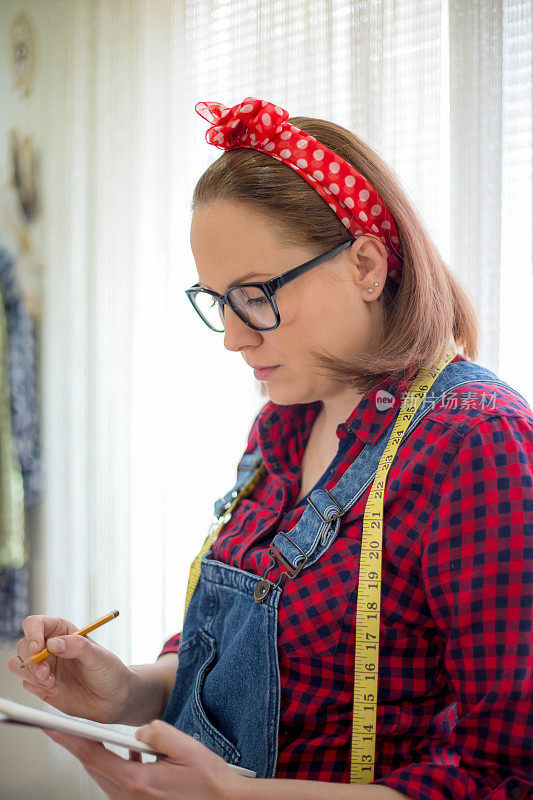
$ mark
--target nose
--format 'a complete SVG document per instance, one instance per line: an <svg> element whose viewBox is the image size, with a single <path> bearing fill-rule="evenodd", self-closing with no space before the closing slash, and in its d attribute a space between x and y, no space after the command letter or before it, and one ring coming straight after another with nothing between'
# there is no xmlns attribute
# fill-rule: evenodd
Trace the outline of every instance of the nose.
<svg viewBox="0 0 533 800"><path fill-rule="evenodd" d="M246 325L234 311L226 305L224 322L225 322L224 346L227 350L237 352L246 346L255 346L262 341L262 333Z"/></svg>

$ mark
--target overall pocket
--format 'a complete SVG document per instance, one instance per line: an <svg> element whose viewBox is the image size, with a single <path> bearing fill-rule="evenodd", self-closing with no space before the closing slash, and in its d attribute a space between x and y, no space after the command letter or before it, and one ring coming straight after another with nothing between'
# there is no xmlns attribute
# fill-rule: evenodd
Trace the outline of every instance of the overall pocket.
<svg viewBox="0 0 533 800"><path fill-rule="evenodd" d="M219 693L211 691L210 698L216 697L217 706L210 704L205 697L205 684L208 677L214 670L217 660L216 640L203 629L199 629L191 639L184 644L185 655L180 648L180 658L179 667L183 666L183 678L188 674L191 680L190 714L191 722L188 730L178 725L181 729L193 736L222 757L229 763L238 764L241 759L241 754L234 743L223 733L219 726L223 726L224 712L224 697ZM178 667L178 674L177 679L181 680Z"/></svg>

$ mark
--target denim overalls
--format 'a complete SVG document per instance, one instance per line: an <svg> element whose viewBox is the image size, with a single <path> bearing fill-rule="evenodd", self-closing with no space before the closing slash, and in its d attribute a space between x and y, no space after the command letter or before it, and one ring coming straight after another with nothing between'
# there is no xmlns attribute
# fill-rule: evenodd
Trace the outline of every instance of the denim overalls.
<svg viewBox="0 0 533 800"><path fill-rule="evenodd" d="M282 585L268 584L266 596L258 602L254 597L254 590L262 579L256 575L210 558L212 546L201 559L201 575L189 605L183 628L176 679L162 719L197 739L230 763L256 771L258 778L274 778L278 754L278 731L280 708L280 678L277 643L278 604L282 590ZM342 517L372 483L381 457L397 417L373 445L367 444L330 492L320 488L312 490L300 520L288 535L278 532L271 542L292 566L293 575L318 560L338 535ZM470 361L452 361L438 375L431 388L432 402L422 402L413 417L403 440L443 396L470 382L497 384L512 388L486 368ZM236 484L226 495L215 503L215 515L221 517L235 496L249 481L262 459L259 449L242 457L238 466ZM264 581L255 593L258 598L263 596Z"/></svg>

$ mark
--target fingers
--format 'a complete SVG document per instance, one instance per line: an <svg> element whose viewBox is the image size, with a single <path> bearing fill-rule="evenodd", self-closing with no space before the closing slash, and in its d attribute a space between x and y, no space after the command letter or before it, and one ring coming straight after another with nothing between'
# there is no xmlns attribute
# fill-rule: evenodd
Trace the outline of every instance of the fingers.
<svg viewBox="0 0 533 800"><path fill-rule="evenodd" d="M40 689L50 689L56 685L55 676L48 671L48 674L42 675L39 670L37 675L33 675L30 673L26 676L26 668L23 672L23 685L28 684ZM41 665L40 663L37 667L38 671Z"/></svg>
<svg viewBox="0 0 533 800"><path fill-rule="evenodd" d="M45 641L50 636L73 633L76 629L72 622L60 618L41 615L31 615L26 617L22 624L28 646L28 655L31 655L42 650L46 646ZM35 641L35 645L30 644Z"/></svg>
<svg viewBox="0 0 533 800"><path fill-rule="evenodd" d="M48 676L53 673L56 661L55 656L74 658L95 657L91 650L91 645L96 644L87 637L82 637L74 635L77 630L73 624L60 618L36 615L26 617L22 624L25 635L17 644L18 662L11 660L9 666L10 670L16 673L15 666L20 670L21 664L29 659L33 655L46 648L54 656L49 656L37 664L29 663L25 667L36 681L49 685Z"/></svg>
<svg viewBox="0 0 533 800"><path fill-rule="evenodd" d="M204 745L192 737L171 725L159 719L155 719L149 723L138 728L134 733L135 738L147 744L155 751L160 754L167 755L180 762L184 762L194 758L206 749Z"/></svg>
<svg viewBox="0 0 533 800"><path fill-rule="evenodd" d="M48 637L58 633L68 633L77 629L71 622L60 618L41 615L30 615L23 620L22 627L25 634L24 638L19 640L17 644L17 652L21 663L18 664L19 670L22 662L27 661L28 658L46 647L46 641ZM48 659L46 670L36 669L39 665L30 664L25 667L37 680L42 679L46 680L49 670L53 670L55 659Z"/></svg>
<svg viewBox="0 0 533 800"><path fill-rule="evenodd" d="M26 657L35 653L44 648L45 626L44 617L35 615L25 617L22 625L25 635L25 639L21 640L21 649L27 654ZM20 651L18 655L23 655Z"/></svg>
<svg viewBox="0 0 533 800"><path fill-rule="evenodd" d="M25 661L31 656L43 649L43 647L40 647L38 643L25 637L21 639L17 642L17 653L19 657L21 662ZM35 666L32 663L31 667Z"/></svg>
<svg viewBox="0 0 533 800"><path fill-rule="evenodd" d="M18 677L31 684L36 686L49 687L53 686L55 682L54 670L55 666L55 658L49 658L36 665L31 663L27 664L25 668L21 669L23 657L19 655L11 658L8 663L8 669Z"/></svg>
<svg viewBox="0 0 533 800"><path fill-rule="evenodd" d="M55 617L49 617L42 615L31 615L26 617L22 624L25 636L17 642L17 656L10 659L8 663L8 669L23 680L23 685L30 691L30 687L50 689L55 685L54 669L56 661L55 657L49 657L37 664L29 663L21 670L23 662L27 661L31 656L45 648L47 637L57 632L66 633L76 630L75 626L67 620Z"/></svg>
<svg viewBox="0 0 533 800"><path fill-rule="evenodd" d="M29 664L23 669L20 668L21 662L19 656L13 656L8 663L9 670L18 677L22 679L22 687L42 698L51 692L52 696L58 693L58 688L56 684L55 675L51 672L49 664L42 662L36 665Z"/></svg>

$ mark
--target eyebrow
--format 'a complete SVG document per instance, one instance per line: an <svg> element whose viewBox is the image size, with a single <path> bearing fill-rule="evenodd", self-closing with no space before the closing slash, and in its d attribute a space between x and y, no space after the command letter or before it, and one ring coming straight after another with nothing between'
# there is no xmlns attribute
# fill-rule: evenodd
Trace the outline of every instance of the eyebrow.
<svg viewBox="0 0 533 800"><path fill-rule="evenodd" d="M269 275L265 273L251 272L236 281L234 281L226 287L225 291L232 287L245 282L250 278L257 276L261 278L269 278ZM215 291L202 282L198 280L198 284L204 288L212 290L210 291Z"/></svg>

